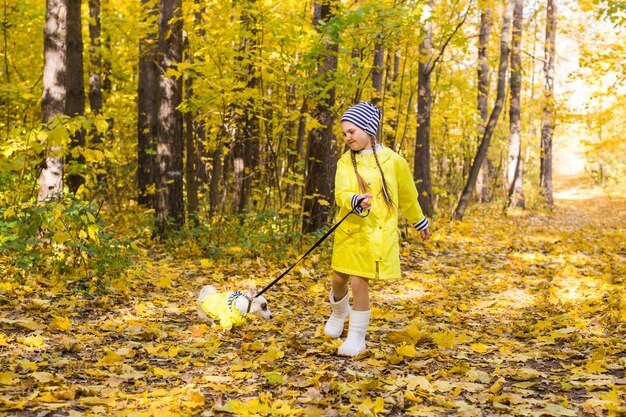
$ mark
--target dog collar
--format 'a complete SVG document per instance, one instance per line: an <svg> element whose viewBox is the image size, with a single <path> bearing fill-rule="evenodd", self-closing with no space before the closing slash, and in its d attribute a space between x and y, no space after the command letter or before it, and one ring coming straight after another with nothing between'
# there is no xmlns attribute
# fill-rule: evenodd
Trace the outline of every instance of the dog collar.
<svg viewBox="0 0 626 417"><path fill-rule="evenodd" d="M240 291L237 290L232 293L228 298L227 302L228 302L229 309L232 311L233 309L233 304L235 299L239 297L245 297L248 301L248 305L246 313L247 314L250 312L252 303L252 299L251 299Z"/></svg>
<svg viewBox="0 0 626 417"><path fill-rule="evenodd" d="M235 299L243 295L244 294L239 291L234 291L228 298L228 305L230 310L232 311L233 303Z"/></svg>

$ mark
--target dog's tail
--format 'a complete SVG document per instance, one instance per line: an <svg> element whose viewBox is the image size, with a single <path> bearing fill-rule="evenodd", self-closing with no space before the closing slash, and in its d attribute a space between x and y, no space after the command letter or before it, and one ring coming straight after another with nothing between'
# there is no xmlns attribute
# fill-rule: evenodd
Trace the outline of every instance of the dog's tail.
<svg viewBox="0 0 626 417"><path fill-rule="evenodd" d="M207 295L212 294L217 292L216 288L214 286L210 285L205 285L201 290L198 297L198 303L202 302L202 301Z"/></svg>

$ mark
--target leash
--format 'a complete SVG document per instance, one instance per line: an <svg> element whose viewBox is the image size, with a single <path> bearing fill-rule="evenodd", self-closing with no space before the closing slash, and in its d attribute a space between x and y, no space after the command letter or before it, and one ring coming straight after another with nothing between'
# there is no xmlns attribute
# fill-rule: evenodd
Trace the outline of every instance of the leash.
<svg viewBox="0 0 626 417"><path fill-rule="evenodd" d="M268 285L255 295L254 298L258 297L264 293L268 290L284 277L288 273L303 259L316 248L337 229L337 228L346 218L352 214L358 214L355 209L359 206L363 199L358 199L357 203L353 209L349 212L329 230L325 234L303 255L293 264L285 271ZM362 217L367 217L369 214L369 209L365 216L359 216Z"/></svg>

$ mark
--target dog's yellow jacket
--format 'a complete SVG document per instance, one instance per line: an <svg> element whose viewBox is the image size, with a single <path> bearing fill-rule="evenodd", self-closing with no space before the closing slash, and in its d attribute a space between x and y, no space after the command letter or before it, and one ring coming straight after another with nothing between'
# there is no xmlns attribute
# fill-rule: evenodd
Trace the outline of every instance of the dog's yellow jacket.
<svg viewBox="0 0 626 417"><path fill-rule="evenodd" d="M232 292L224 293L215 293L207 295L200 303L202 309L211 319L219 320L220 324L224 329L229 330L234 326L238 326L244 324L247 318L234 306L235 299L243 294L237 290Z"/></svg>

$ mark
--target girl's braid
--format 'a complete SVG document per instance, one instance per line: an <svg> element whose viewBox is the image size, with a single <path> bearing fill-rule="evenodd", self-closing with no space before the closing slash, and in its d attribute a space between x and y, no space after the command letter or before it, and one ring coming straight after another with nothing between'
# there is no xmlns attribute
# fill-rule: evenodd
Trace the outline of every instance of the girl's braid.
<svg viewBox="0 0 626 417"><path fill-rule="evenodd" d="M356 155L356 151L351 150L351 157L352 163L357 179L359 186L360 189L362 193L366 193L370 190L366 182L359 173L357 167Z"/></svg>
<svg viewBox="0 0 626 417"><path fill-rule="evenodd" d="M376 150L376 142L374 136L370 136L371 140L372 148L374 157L381 176L382 190L385 200L386 204L390 209L394 205L393 201L390 196L388 192L386 181L384 174L379 162L378 156ZM355 167L356 170L356 164Z"/></svg>

